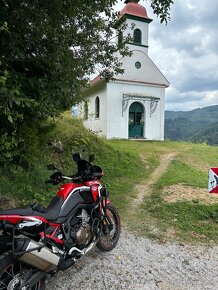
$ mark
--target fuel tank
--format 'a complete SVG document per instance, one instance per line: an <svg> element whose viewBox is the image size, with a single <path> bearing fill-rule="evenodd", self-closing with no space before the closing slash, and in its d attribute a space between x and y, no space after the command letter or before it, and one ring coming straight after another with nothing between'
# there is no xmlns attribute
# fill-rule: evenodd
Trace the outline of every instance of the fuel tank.
<svg viewBox="0 0 218 290"><path fill-rule="evenodd" d="M63 204L62 204L58 220L58 223L63 217L67 217L77 206L90 205L94 202L94 199L91 192L91 188L88 186L83 185L79 184L69 183L70 184L66 184L62 185L57 193L58 196L62 196L64 200Z"/></svg>

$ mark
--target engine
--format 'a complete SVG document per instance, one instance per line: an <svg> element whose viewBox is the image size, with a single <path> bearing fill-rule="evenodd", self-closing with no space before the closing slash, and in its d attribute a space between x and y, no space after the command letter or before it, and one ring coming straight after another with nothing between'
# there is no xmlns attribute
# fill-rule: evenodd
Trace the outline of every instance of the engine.
<svg viewBox="0 0 218 290"><path fill-rule="evenodd" d="M92 229L89 223L90 219L90 217L85 209L82 209L78 216L76 217L79 219L79 223L72 228L71 232L71 236L74 240L76 244L81 245L86 245L91 241L92 237Z"/></svg>

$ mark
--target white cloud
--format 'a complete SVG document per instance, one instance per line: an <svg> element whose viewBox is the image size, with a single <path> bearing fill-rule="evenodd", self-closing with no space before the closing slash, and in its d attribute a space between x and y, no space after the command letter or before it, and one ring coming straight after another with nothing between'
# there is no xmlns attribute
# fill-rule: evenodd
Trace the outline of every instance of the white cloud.
<svg viewBox="0 0 218 290"><path fill-rule="evenodd" d="M176 0L172 10L172 22L167 27L163 29L155 23L156 28L155 33L156 38L158 34L158 31L162 30L158 41L162 44L162 54L166 54L163 64L171 82L173 90L167 90L167 103L166 107L173 109L194 109L192 108L218 104L218 97L217 93L218 87L218 49L217 51L218 43L217 32L218 22L217 17L218 9L218 5L211 0L200 1L196 0L182 1ZM172 69L172 62L176 69ZM156 58L158 54L152 56ZM169 48L171 52L169 55Z"/></svg>
<svg viewBox="0 0 218 290"><path fill-rule="evenodd" d="M214 91L208 92L205 99L207 103L208 102L210 104L217 104L218 96L218 90Z"/></svg>
<svg viewBox="0 0 218 290"><path fill-rule="evenodd" d="M171 83L171 87L166 90L166 109L175 110L188 110L200 107L218 104L218 38L217 34L218 20L218 1L210 0L175 0L171 10L171 22L166 26L160 23L150 7L148 1L141 1L140 4L145 5L149 16L154 19L150 24L149 45L149 56L160 69ZM124 3L120 1L115 9L119 10L124 7Z"/></svg>

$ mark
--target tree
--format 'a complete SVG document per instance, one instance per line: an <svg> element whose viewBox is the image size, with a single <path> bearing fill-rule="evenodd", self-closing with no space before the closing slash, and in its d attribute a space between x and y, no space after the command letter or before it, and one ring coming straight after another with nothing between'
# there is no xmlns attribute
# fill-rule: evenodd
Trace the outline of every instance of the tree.
<svg viewBox="0 0 218 290"><path fill-rule="evenodd" d="M148 1L152 4L150 5L153 10L154 14L156 14L159 18L160 16L160 21L161 23L164 22L167 24L168 20L170 20L170 5L173 4L173 0L150 0Z"/></svg>
<svg viewBox="0 0 218 290"><path fill-rule="evenodd" d="M119 47L111 41L114 22L117 16L113 11L112 6L118 1L114 0L97 0L93 1L83 0L0 0L0 36L1 40L0 57L0 154L2 161L7 159L12 160L15 156L20 154L21 146L23 141L22 127L36 125L49 116L55 116L81 99L82 89L88 85L88 76L93 73L97 64L101 66L103 75L106 79L112 77L112 72L117 73L121 71L119 60L114 53L119 51L122 56L128 53L124 45ZM150 2L155 13L163 19L168 17L168 9L172 0L155 0ZM160 2L162 6L158 9Z"/></svg>

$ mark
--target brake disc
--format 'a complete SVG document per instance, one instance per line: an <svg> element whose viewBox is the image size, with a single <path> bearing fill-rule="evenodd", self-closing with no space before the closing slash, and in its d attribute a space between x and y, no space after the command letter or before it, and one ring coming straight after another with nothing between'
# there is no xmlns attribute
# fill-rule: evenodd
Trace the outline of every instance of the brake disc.
<svg viewBox="0 0 218 290"><path fill-rule="evenodd" d="M21 279L20 274L21 273L19 273L15 275L8 285L7 290L10 290L19 289L18 287L20 284Z"/></svg>
<svg viewBox="0 0 218 290"><path fill-rule="evenodd" d="M23 274L19 273L18 274L17 273L9 283L7 289L8 290L27 290L30 288L27 286L23 286L22 288L22 285L24 281L25 279L26 281L26 274L22 273Z"/></svg>

